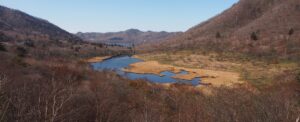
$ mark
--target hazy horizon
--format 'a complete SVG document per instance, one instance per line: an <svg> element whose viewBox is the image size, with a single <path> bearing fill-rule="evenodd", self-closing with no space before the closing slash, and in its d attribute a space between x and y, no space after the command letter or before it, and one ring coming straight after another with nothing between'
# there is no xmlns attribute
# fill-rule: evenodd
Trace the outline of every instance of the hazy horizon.
<svg viewBox="0 0 300 122"><path fill-rule="evenodd" d="M227 9L239 0L230 0L216 1L218 0L205 1L187 0L189 1L173 0L162 1L156 0L149 1L143 0L133 0L129 1L115 0L102 0L100 1L92 0L88 2L77 0L67 0L63 1L55 0L28 0L24 1L20 0L2 0L1 5L22 11L39 18L45 19L54 24L72 33L83 32L116 32L131 29L138 29L144 31L163 31L172 32L185 31L190 28L218 14Z"/></svg>

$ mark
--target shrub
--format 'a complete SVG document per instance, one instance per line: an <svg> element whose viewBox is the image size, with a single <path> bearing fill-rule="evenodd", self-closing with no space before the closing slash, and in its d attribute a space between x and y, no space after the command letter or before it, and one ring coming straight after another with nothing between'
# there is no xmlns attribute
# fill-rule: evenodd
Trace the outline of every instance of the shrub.
<svg viewBox="0 0 300 122"><path fill-rule="evenodd" d="M221 38L222 37L220 33L221 32L217 32L216 34L216 38Z"/></svg>
<svg viewBox="0 0 300 122"><path fill-rule="evenodd" d="M6 41L12 40L4 34L0 32L0 42L8 42Z"/></svg>
<svg viewBox="0 0 300 122"><path fill-rule="evenodd" d="M289 33L288 33L290 36L294 34L294 29L292 27L289 31Z"/></svg>
<svg viewBox="0 0 300 122"><path fill-rule="evenodd" d="M295 6L295 9L298 11L300 11L300 5L299 4Z"/></svg>
<svg viewBox="0 0 300 122"><path fill-rule="evenodd" d="M20 66L25 67L27 66L27 62L26 64L23 59L19 57L14 57L14 59L13 57L11 61L15 64Z"/></svg>
<svg viewBox="0 0 300 122"><path fill-rule="evenodd" d="M30 47L35 47L35 45L33 41L31 40L26 40L24 43L25 46Z"/></svg>
<svg viewBox="0 0 300 122"><path fill-rule="evenodd" d="M0 94L2 89L3 83L5 83L7 80L7 78L4 74L0 73Z"/></svg>
<svg viewBox="0 0 300 122"><path fill-rule="evenodd" d="M81 47L75 47L75 51L78 52L80 51Z"/></svg>
<svg viewBox="0 0 300 122"><path fill-rule="evenodd" d="M296 74L296 79L300 84L300 70L298 70Z"/></svg>
<svg viewBox="0 0 300 122"><path fill-rule="evenodd" d="M7 51L5 47L1 42L0 45L0 51Z"/></svg>
<svg viewBox="0 0 300 122"><path fill-rule="evenodd" d="M17 55L21 57L25 57L27 54L28 53L26 49L22 47L17 47L16 50Z"/></svg>
<svg viewBox="0 0 300 122"><path fill-rule="evenodd" d="M256 32L252 32L251 37L251 39L255 41L258 40L258 37Z"/></svg>

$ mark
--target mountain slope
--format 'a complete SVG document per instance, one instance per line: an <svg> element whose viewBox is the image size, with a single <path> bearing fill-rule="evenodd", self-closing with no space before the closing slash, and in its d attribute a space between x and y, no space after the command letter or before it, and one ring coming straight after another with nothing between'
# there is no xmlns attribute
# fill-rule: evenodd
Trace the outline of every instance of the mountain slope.
<svg viewBox="0 0 300 122"><path fill-rule="evenodd" d="M22 36L26 37L30 37L30 36L38 38L44 38L42 39L48 38L49 40L49 38L57 40L69 40L76 41L80 40L80 39L64 30L49 22L45 20L37 18L20 11L12 9L2 6L0 6L0 30L1 32L11 36L17 36L21 38Z"/></svg>
<svg viewBox="0 0 300 122"><path fill-rule="evenodd" d="M145 32L135 29L130 29L128 30L119 32L101 33L77 33L76 35L80 37L84 40L93 42L110 43L124 43L133 44L131 43L140 44L150 42L155 42L166 39L173 36L177 35L178 33L174 32L176 33L160 32L155 32L149 31Z"/></svg>
<svg viewBox="0 0 300 122"><path fill-rule="evenodd" d="M168 47L174 49L181 49L194 48L212 51L235 51L261 56L275 55L284 58L300 57L300 39L299 41L300 35L299 33L300 29L300 0L241 0L229 9L205 22L202 23L192 28L183 34L164 42L165 47Z"/></svg>

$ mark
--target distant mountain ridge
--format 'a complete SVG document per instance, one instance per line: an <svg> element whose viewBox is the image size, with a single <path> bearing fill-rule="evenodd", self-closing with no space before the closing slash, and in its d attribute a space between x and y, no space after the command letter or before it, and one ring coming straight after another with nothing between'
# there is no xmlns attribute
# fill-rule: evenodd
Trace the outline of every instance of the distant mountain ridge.
<svg viewBox="0 0 300 122"><path fill-rule="evenodd" d="M78 32L76 35L86 41L102 43L129 43L140 44L152 42L158 42L165 39L172 37L180 33L181 32L163 32L165 31L160 32L146 31L146 32L138 30L139 29L129 29L129 30L117 32L100 33L92 32L88 33L84 33Z"/></svg>
<svg viewBox="0 0 300 122"><path fill-rule="evenodd" d="M183 34L163 42L162 44L155 44L162 49L200 49L212 51L231 51L251 54L259 56L269 56L271 55L284 58L300 58L300 6L300 0L240 0L240 1L227 10L216 16L190 29Z"/></svg>
<svg viewBox="0 0 300 122"><path fill-rule="evenodd" d="M46 38L50 38L56 40L65 40L80 41L80 38L77 37L72 34L45 20L35 17L32 16L18 10L12 9L2 6L0 6L0 32L5 34L9 36L20 37L26 37Z"/></svg>

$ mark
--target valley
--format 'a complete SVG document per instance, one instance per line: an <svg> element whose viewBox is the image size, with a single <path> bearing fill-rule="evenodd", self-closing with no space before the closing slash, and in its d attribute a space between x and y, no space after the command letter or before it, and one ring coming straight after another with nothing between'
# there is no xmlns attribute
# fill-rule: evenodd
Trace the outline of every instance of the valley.
<svg viewBox="0 0 300 122"><path fill-rule="evenodd" d="M239 0L229 8L221 13L183 32L149 31L143 31L136 29L129 29L124 31L103 33L90 31L74 33L69 32L46 20L28 14L22 11L0 5L0 121L7 122L110 122L247 122L280 122L299 121L300 115L300 26L300 2L296 0ZM77 12L81 19L64 22L70 24L85 20L90 13L94 17L101 11L83 12L90 9L80 9ZM121 23L120 29L128 23L127 16L120 14L121 20L115 19L116 15L109 13L107 18L101 16L101 23L112 17L115 23ZM74 14L67 15L48 14L59 18L66 19ZM88 23L83 23L88 28L97 27ZM181 21L167 18L168 22ZM148 14L138 16L149 19ZM176 12L175 16L184 16ZM157 20L148 21L148 23L156 22ZM151 13L155 10L151 7ZM81 4L83 8L86 4ZM89 23L93 19L89 18Z"/></svg>

